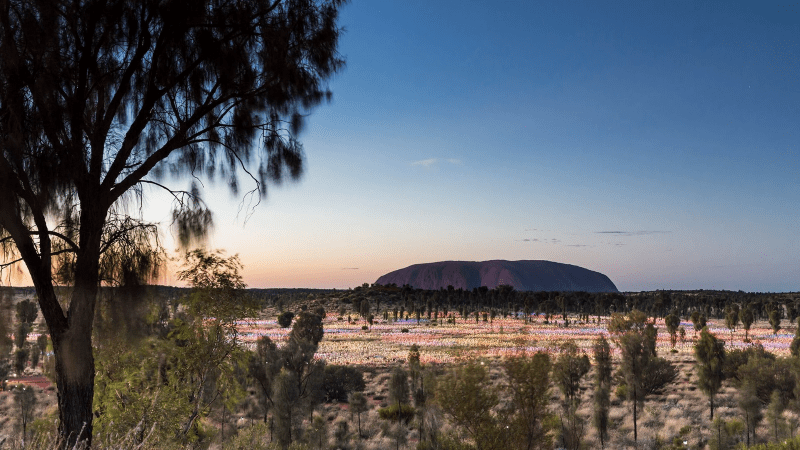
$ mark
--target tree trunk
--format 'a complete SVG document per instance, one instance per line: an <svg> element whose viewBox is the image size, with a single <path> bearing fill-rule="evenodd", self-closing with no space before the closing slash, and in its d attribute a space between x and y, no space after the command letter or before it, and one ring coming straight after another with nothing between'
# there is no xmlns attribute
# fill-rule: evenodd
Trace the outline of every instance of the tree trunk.
<svg viewBox="0 0 800 450"><path fill-rule="evenodd" d="M72 328L63 333L51 333L55 357L55 373L59 411L59 434L64 442L64 448L73 448L77 442L85 441L87 445L91 445L92 429L92 406L95 374L91 343L91 333L86 333L77 328Z"/></svg>
<svg viewBox="0 0 800 450"><path fill-rule="evenodd" d="M713 394L711 395L710 396L710 420L712 420L713 422L714 406L714 398Z"/></svg>
<svg viewBox="0 0 800 450"><path fill-rule="evenodd" d="M638 440L637 427L637 405L638 401L637 394L635 386L633 388L634 392L633 397L633 413L634 435L634 441L636 444Z"/></svg>

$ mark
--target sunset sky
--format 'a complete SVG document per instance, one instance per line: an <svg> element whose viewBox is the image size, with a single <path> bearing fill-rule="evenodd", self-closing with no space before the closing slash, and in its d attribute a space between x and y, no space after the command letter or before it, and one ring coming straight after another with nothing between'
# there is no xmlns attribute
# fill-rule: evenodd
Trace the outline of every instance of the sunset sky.
<svg viewBox="0 0 800 450"><path fill-rule="evenodd" d="M571 2L355 1L344 7L340 23L346 29L340 46L348 67L332 81L333 102L314 111L302 139L306 153L306 174L300 182L270 188L269 197L253 210L225 190L206 183L206 198L215 212L216 229L209 246L241 255L250 287L353 287L410 264L446 260L541 259L577 265L607 274L620 290L687 289L724 289L752 291L800 291L800 6L799 2L709 2L681 1ZM150 206L154 220L169 221L168 207L154 198Z"/></svg>

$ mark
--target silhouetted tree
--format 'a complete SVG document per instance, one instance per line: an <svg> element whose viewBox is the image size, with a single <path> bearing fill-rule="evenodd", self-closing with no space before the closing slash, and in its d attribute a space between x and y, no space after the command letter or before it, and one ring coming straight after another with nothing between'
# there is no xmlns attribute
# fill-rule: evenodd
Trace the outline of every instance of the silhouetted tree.
<svg viewBox="0 0 800 450"><path fill-rule="evenodd" d="M776 308L770 311L769 316L769 322L775 335L777 335L777 333L781 328L780 323L781 325L781 314L780 310Z"/></svg>
<svg viewBox="0 0 800 450"><path fill-rule="evenodd" d="M752 309L748 306L741 309L739 315L740 313L740 320L744 329L746 334L745 337L745 342L749 342L749 331L754 321L754 315Z"/></svg>
<svg viewBox="0 0 800 450"><path fill-rule="evenodd" d="M608 342L602 334L595 342L593 346L593 354L595 361L595 384L594 401L595 405L593 421L598 433L601 443L603 449L608 436L609 413L612 367L611 350Z"/></svg>
<svg viewBox="0 0 800 450"><path fill-rule="evenodd" d="M156 225L144 222L136 203L152 189L165 189L176 199L175 222L181 243L185 246L208 229L210 217L195 186L184 192L163 182L165 174L180 177L199 174L222 176L235 194L240 188L239 174L247 172L255 184L254 194L266 195L268 181L299 177L302 172L302 148L296 138L302 127L302 115L330 96L324 84L344 63L337 53L339 0L214 1L190 0L164 1L91 0L32 2L25 0L8 0L0 11L0 233L3 254L0 269L21 261L27 267L52 339L59 396L59 430L66 447L92 438L94 367L92 352L92 325L100 282L130 285L147 281L164 259L155 241ZM53 288L56 282L73 285L65 309L60 305Z"/></svg>
<svg viewBox="0 0 800 450"><path fill-rule="evenodd" d="M671 313L664 318L665 325L670 336L670 340L672 348L674 349L676 344L677 340L678 327L680 326L680 320L676 313Z"/></svg>
<svg viewBox="0 0 800 450"><path fill-rule="evenodd" d="M31 325L35 322L38 315L38 311L39 309L35 302L26 299L19 302L15 305L17 320L22 323L25 323Z"/></svg>
<svg viewBox="0 0 800 450"><path fill-rule="evenodd" d="M726 327L730 329L731 335L731 341L733 338L733 333L738 325L739 319L739 307L736 303L726 306L725 311L725 319Z"/></svg>
<svg viewBox="0 0 800 450"><path fill-rule="evenodd" d="M17 376L22 376L30 354L30 350L26 347L22 347L17 349L14 354L14 368Z"/></svg>

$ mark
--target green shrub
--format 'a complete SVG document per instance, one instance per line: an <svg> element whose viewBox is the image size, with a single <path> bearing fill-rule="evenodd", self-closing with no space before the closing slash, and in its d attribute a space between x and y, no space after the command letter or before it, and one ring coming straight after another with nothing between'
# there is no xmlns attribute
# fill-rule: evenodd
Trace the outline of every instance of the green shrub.
<svg viewBox="0 0 800 450"><path fill-rule="evenodd" d="M619 384L615 390L615 394L619 399L623 400L627 399L627 385L623 384Z"/></svg>
<svg viewBox="0 0 800 450"><path fill-rule="evenodd" d="M411 406L407 404L400 404L399 409L397 404L395 404L384 408L380 408L378 411L380 419L395 421L401 420L406 424L415 416L415 409Z"/></svg>

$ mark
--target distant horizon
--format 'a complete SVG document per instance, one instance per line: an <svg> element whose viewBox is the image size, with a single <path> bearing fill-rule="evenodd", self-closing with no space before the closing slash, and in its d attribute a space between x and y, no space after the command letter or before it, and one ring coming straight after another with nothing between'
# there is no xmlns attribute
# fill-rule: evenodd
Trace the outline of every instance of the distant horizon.
<svg viewBox="0 0 800 450"><path fill-rule="evenodd" d="M739 290L723 289L697 288L695 289L662 289L634 291L620 290L619 294L634 293L642 293L663 291L672 292L716 291L717 292L741 292L749 294L800 294L800 290L796 291L757 291ZM336 287L279 287L275 286L265 287L246 286L245 290L268 290L272 289L289 290L306 290L345 291L352 290L358 287L363 287L363 282L361 285L342 288ZM185 289L191 289L190 286L169 285L157 284L150 284L146 286L167 287ZM29 289L34 289L34 286L0 286L0 288ZM584 292L582 291L550 291L553 292ZM523 292L542 292L540 291L520 291ZM369 283L371 287L374 283Z"/></svg>

